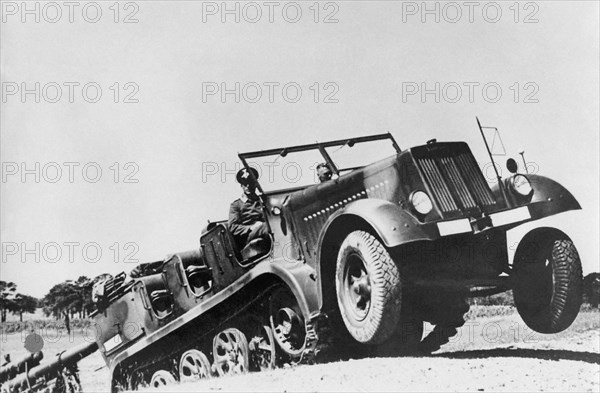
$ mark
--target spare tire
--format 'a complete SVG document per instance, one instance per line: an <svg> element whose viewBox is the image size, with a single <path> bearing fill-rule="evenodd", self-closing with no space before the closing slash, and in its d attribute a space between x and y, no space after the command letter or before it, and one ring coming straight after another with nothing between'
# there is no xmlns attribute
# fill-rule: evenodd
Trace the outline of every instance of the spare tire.
<svg viewBox="0 0 600 393"><path fill-rule="evenodd" d="M379 344L390 338L395 331L399 320L401 308L401 279L399 269L384 246L376 237L365 231L354 231L345 238L339 250L336 267L336 289L338 304L341 316L348 331L356 341L365 344Z"/></svg>
<svg viewBox="0 0 600 393"><path fill-rule="evenodd" d="M527 326L539 333L557 333L569 327L577 316L582 302L583 280L581 262L578 252L570 238L562 232L553 228L537 228L526 235L520 243L515 254L513 265L513 291L516 308Z"/></svg>

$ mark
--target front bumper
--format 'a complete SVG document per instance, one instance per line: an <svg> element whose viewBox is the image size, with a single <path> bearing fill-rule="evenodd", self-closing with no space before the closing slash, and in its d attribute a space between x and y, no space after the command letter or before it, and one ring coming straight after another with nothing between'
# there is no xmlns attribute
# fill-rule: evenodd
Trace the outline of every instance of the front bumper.
<svg viewBox="0 0 600 393"><path fill-rule="evenodd" d="M490 214L477 219L473 218L466 218L455 220L438 222L436 225L440 236L446 236L467 233L478 233L491 228L512 225L516 225L532 219L532 215L529 210L529 206L522 206L517 208L502 211Z"/></svg>

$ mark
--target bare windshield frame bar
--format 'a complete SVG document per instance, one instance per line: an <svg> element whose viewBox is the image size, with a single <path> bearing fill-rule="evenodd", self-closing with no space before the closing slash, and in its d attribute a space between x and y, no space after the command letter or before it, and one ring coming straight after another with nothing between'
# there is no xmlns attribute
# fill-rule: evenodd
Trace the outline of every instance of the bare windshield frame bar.
<svg viewBox="0 0 600 393"><path fill-rule="evenodd" d="M388 133L359 137L349 138L327 142L317 143L288 147L257 151L237 154L243 163L245 163L247 159L275 155L279 155L285 151L286 153L299 152L311 150L319 150L322 154L322 149L335 146L343 146L351 141L354 143L359 143L389 139L391 141L394 148L398 153L402 151L389 131ZM328 161L326 156L323 158Z"/></svg>

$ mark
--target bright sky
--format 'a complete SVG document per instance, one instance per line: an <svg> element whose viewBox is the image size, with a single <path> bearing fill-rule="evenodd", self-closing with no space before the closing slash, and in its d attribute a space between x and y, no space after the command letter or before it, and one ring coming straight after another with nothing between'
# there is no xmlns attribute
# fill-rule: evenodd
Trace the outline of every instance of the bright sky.
<svg viewBox="0 0 600 393"><path fill-rule="evenodd" d="M221 13L221 2L153 1L121 2L77 3L72 10L60 1L57 7L28 1L31 13L24 12L21 2L2 1L1 36L1 156L2 166L1 221L2 261L0 265L1 279L16 282L20 292L40 296L65 279L131 270L135 265L126 260L153 261L173 252L197 248L200 231L208 219L226 219L229 204L241 192L234 175L239 152L391 131L403 149L432 139L467 141L481 165L488 163L474 117L478 115L484 125L499 127L507 155L517 158L520 147L541 174L557 180L574 194L584 208L525 226L554 225L566 231L577 243L586 273L599 270L599 46L598 1L575 1L478 3L473 9L461 2L452 7L429 1L430 14L422 13L421 2L358 1L310 2L239 5L239 23L234 23L235 14ZM220 97L221 88L233 90L239 81L239 103L233 93ZM438 103L434 92L421 97L422 88L433 90L439 82ZM515 242L523 230L510 233ZM22 182L22 169L32 170ZM37 104L34 83L40 83ZM23 88L35 91L22 97ZM35 182L36 162L40 181ZM95 259L98 246L103 255Z"/></svg>

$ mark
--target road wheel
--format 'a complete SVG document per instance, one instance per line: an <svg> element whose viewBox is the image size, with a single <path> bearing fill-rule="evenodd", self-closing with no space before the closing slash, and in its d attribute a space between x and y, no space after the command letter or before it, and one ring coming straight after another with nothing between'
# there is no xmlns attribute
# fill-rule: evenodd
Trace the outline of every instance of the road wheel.
<svg viewBox="0 0 600 393"><path fill-rule="evenodd" d="M276 348L274 335L269 325L257 325L256 330L249 344L251 368L255 371L267 371L275 368L276 364Z"/></svg>
<svg viewBox="0 0 600 393"><path fill-rule="evenodd" d="M157 370L153 375L151 379L150 386L154 388L157 388L165 386L173 385L175 382L175 377L169 372L165 370Z"/></svg>
<svg viewBox="0 0 600 393"><path fill-rule="evenodd" d="M277 287L270 296L269 307L269 318L271 331L273 335L274 340L281 352L283 362L292 361L296 361L300 359L305 348L306 334L305 322L302 316L302 313L295 297L287 288L281 287Z"/></svg>
<svg viewBox="0 0 600 393"><path fill-rule="evenodd" d="M248 342L244 334L239 330L235 328L230 328L221 332L214 337L213 344L213 349L214 365L219 376L231 374L242 374L248 372L249 358L249 351Z"/></svg>
<svg viewBox="0 0 600 393"><path fill-rule="evenodd" d="M211 367L210 362L205 354L198 350L192 349L182 354L179 365L179 370L180 382L191 381L211 377Z"/></svg>
<svg viewBox="0 0 600 393"><path fill-rule="evenodd" d="M578 314L582 301L583 280L581 262L578 252L570 238L562 232L553 228L537 228L526 235L520 243L515 254L513 266L513 274L514 284L513 293L516 307L524 322L532 329L540 333L557 333L569 327Z"/></svg>
<svg viewBox="0 0 600 393"><path fill-rule="evenodd" d="M354 231L348 235L341 245L338 255L336 269L336 290L339 309L346 328L355 340L364 344L378 344L388 339L394 332L400 316L401 304L401 290L399 269L384 246L372 235L364 231Z"/></svg>

